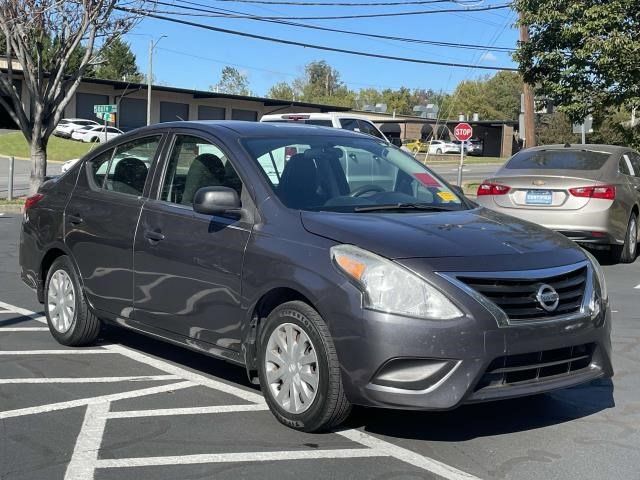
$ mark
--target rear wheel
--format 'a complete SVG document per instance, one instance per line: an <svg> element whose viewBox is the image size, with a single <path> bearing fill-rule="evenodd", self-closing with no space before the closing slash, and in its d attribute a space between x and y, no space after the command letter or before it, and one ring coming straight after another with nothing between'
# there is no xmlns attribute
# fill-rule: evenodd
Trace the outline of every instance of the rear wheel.
<svg viewBox="0 0 640 480"><path fill-rule="evenodd" d="M625 236L625 242L623 246L615 245L611 246L611 261L617 263L633 263L637 256L638 232L638 218L636 213L632 213L630 218Z"/></svg>
<svg viewBox="0 0 640 480"><path fill-rule="evenodd" d="M97 338L100 330L100 321L90 310L82 291L79 281L69 257L60 255L53 263L49 269L45 285L45 312L50 332L59 343L69 346L83 346L94 343Z"/></svg>
<svg viewBox="0 0 640 480"><path fill-rule="evenodd" d="M329 429L343 422L349 414L351 405L346 398L342 384L340 369L334 345L327 326L318 313L311 307L302 301L292 301L277 307L269 316L262 326L259 339L260 349L259 358L260 384L268 405L276 418L285 425L298 430L309 432Z"/></svg>
<svg viewBox="0 0 640 480"><path fill-rule="evenodd" d="M441 155L443 153L441 149L439 147L436 151L437 156L438 155Z"/></svg>

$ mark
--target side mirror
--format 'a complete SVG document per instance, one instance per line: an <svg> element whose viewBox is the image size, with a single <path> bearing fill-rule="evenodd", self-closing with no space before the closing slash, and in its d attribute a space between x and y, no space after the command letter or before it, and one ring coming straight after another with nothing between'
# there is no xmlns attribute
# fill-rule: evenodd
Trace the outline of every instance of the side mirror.
<svg viewBox="0 0 640 480"><path fill-rule="evenodd" d="M193 208L195 212L207 215L219 215L233 211L238 214L241 207L240 200L236 190L228 187L218 186L204 187L197 190L194 196L193 204Z"/></svg>
<svg viewBox="0 0 640 480"><path fill-rule="evenodd" d="M398 137L391 137L390 140L391 143L397 147L402 147L402 139Z"/></svg>

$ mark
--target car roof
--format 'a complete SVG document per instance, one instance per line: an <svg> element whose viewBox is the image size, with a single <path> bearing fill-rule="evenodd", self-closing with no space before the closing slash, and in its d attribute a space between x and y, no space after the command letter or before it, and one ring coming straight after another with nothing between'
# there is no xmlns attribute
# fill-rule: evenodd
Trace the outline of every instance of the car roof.
<svg viewBox="0 0 640 480"><path fill-rule="evenodd" d="M369 135L346 130L300 123L276 122L268 122L264 123L258 122L227 120L207 120L205 121L180 121L161 123L138 129L133 131L139 133L161 129L172 128L193 128L214 133L232 132L240 136L256 137L269 136L278 136L297 135L320 136L324 135L337 136L363 136L367 138L373 138Z"/></svg>

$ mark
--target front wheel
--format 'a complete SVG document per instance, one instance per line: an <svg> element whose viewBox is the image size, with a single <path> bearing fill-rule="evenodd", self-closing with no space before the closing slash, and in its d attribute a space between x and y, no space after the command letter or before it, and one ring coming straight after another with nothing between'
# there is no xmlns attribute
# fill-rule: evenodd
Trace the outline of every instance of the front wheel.
<svg viewBox="0 0 640 480"><path fill-rule="evenodd" d="M441 155L443 153L441 149L437 149L436 152L437 155Z"/></svg>
<svg viewBox="0 0 640 480"><path fill-rule="evenodd" d="M45 287L45 313L50 332L55 339L60 343L67 346L84 346L94 343L98 336L100 329L100 321L91 311L84 297L77 275L69 257L62 255L55 260L48 271Z"/></svg>
<svg viewBox="0 0 640 480"><path fill-rule="evenodd" d="M279 306L268 317L261 327L259 342L260 347L259 360L260 384L268 405L276 418L285 425L298 430L309 432L331 429L341 423L349 416L351 405L345 395L342 383L340 369L334 345L327 326L318 313L311 307L302 301L292 301Z"/></svg>
<svg viewBox="0 0 640 480"><path fill-rule="evenodd" d="M637 256L638 232L638 225L637 223L638 219L636 213L632 213L629 220L627 230L625 236L625 242L623 246L615 245L611 246L611 261L617 263L633 263Z"/></svg>

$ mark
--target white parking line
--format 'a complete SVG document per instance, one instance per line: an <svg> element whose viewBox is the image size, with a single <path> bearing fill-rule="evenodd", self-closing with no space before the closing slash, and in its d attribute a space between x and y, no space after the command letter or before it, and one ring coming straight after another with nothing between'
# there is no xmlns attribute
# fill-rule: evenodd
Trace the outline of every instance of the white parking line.
<svg viewBox="0 0 640 480"><path fill-rule="evenodd" d="M65 480L88 480L94 478L94 466L97 461L107 419L107 415L111 404L107 402L88 405L81 430L77 438L75 448L65 474Z"/></svg>
<svg viewBox="0 0 640 480"><path fill-rule="evenodd" d="M153 375L151 376L131 376L109 377L89 377L75 378L71 377L67 378L10 378L0 379L0 384L67 384L90 383L105 383L128 382L153 381L182 380L176 375Z"/></svg>
<svg viewBox="0 0 640 480"><path fill-rule="evenodd" d="M62 402L0 412L0 420L10 418L21 416L37 414L95 404L133 398L182 389L197 386L194 382L187 381L143 389L140 389L124 392L93 397L85 398Z"/></svg>
<svg viewBox="0 0 640 480"><path fill-rule="evenodd" d="M225 413L250 412L255 411L264 411L269 409L265 402L262 404L231 405L225 405L201 407L178 408L162 409L127 411L122 411L110 412L108 415L109 418L135 418L142 417L165 416L190 415L199 415Z"/></svg>
<svg viewBox="0 0 640 480"><path fill-rule="evenodd" d="M106 349L57 349L55 350L24 350L4 351L0 351L0 355L71 355L94 354L110 354L117 353Z"/></svg>
<svg viewBox="0 0 640 480"><path fill-rule="evenodd" d="M329 458L333 459L390 456L385 452L368 448L358 448L354 449L310 450L292 451L248 452L217 454L204 454L177 456L110 459L100 459L95 462L96 468L112 468L135 467L171 465L184 465L213 463L254 462L292 460L305 460Z"/></svg>
<svg viewBox="0 0 640 480"><path fill-rule="evenodd" d="M121 345L106 345L105 348L112 352L121 354L136 361L150 366L170 374L175 374L186 380L189 380L200 385L233 395L246 401L261 404L265 402L261 394L246 390L209 378L205 376L149 356Z"/></svg>
<svg viewBox="0 0 640 480"><path fill-rule="evenodd" d="M96 468L116 468L161 465L180 465L204 463L251 462L331 458L392 457L421 469L438 475L448 480L480 480L474 476L438 461L354 429L333 432L368 448L300 451L248 452L237 453L110 459L97 459L106 422L110 418L124 418L172 415L193 415L268 410L264 398L260 394L218 381L158 359L121 345L106 345L101 350L49 350L29 351L25 354L94 353L117 353L136 361L153 367L173 377L179 377L186 381L156 387L8 411L0 413L0 419L53 411L88 405L83 427L77 440L73 455L64 480L93 480ZM109 402L192 387L198 385L203 386L235 396L253 404L152 410L147 411L109 412ZM0 302L0 307L41 322L46 323L43 317L24 309ZM25 351L0 352L6 355L21 355Z"/></svg>
<svg viewBox="0 0 640 480"><path fill-rule="evenodd" d="M635 286L634 289L640 289L640 284L639 284Z"/></svg>
<svg viewBox="0 0 640 480"><path fill-rule="evenodd" d="M44 331L48 332L50 328L44 327L0 327L0 333L3 332L37 332Z"/></svg>
<svg viewBox="0 0 640 480"><path fill-rule="evenodd" d="M419 454L412 451L383 440L355 429L339 431L335 433L353 441L379 451L383 451L388 455L397 459L433 473L449 480L480 480L479 478L441 462Z"/></svg>

